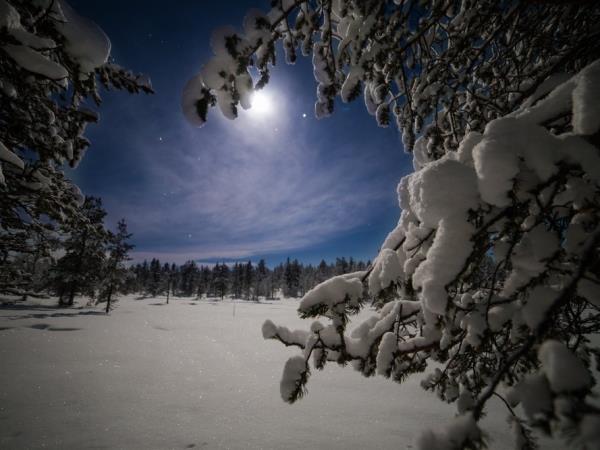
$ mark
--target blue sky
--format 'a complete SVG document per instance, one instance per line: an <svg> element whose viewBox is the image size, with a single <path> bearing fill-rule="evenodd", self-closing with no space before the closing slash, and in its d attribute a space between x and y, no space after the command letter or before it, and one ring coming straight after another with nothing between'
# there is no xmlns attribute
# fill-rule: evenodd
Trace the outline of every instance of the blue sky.
<svg viewBox="0 0 600 450"><path fill-rule="evenodd" d="M282 57L272 73L271 83L263 90L269 105L264 111L244 111L236 122L226 119L215 109L209 113L209 122L200 130L187 123L180 110L180 97L184 85L210 57L209 41L212 30L226 24L239 28L246 11L252 7L268 9L268 0L213 2L175 2L171 8L164 1L70 1L78 12L96 21L110 37L115 62L151 78L156 94L132 96L121 92L104 92L99 124L87 128L92 145L73 177L86 194L102 196L111 226L124 216L134 234L135 260L157 257L163 261L183 262L190 259L208 261L264 258L272 265L289 257L312 263L341 256L372 260L387 232L393 228L399 216L395 189L400 177L410 170L410 157L403 152L398 130L378 128L359 99L349 105L338 103L333 117L315 120L313 110L316 87L309 58L301 58L294 67L285 65Z"/></svg>

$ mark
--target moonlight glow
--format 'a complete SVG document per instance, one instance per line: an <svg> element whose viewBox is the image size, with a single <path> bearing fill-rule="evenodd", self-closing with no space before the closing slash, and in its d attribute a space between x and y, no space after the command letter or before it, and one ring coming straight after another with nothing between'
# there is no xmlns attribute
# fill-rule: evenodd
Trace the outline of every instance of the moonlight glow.
<svg viewBox="0 0 600 450"><path fill-rule="evenodd" d="M271 114L273 111L273 101L272 97L261 91L253 93L251 103L251 107L250 111L255 115L260 116L265 116Z"/></svg>

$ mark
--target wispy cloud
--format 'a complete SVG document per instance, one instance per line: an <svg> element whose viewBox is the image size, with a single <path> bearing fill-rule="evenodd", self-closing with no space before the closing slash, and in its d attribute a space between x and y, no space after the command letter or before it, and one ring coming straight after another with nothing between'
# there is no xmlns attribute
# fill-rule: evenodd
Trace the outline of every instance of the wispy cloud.
<svg viewBox="0 0 600 450"><path fill-rule="evenodd" d="M387 191L381 184L377 171L381 169L368 150L353 148L350 142L344 148L320 141L321 137L310 133L309 120L297 112L293 118L289 112L275 107L273 113L258 117L246 113L233 123L223 118L215 110L208 127L195 130L178 117L171 121L168 131L150 128L130 145L139 157L139 167L143 168L144 185L131 192L127 199L109 199L114 216L126 216L139 244L134 258L139 260L153 256L170 261L183 261L188 259L241 258L302 248L320 243L338 233L354 229L371 220L373 209ZM275 98L276 105L284 104Z"/></svg>

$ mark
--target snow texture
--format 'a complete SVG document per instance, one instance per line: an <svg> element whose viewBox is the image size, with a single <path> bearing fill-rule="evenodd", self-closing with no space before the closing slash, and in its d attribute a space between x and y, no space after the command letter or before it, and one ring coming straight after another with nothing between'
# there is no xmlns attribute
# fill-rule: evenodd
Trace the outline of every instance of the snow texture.
<svg viewBox="0 0 600 450"><path fill-rule="evenodd" d="M25 168L24 163L22 159L18 157L15 153L11 152L1 141L0 143L0 161L3 161L17 167L22 170Z"/></svg>
<svg viewBox="0 0 600 450"><path fill-rule="evenodd" d="M273 302L219 301L172 298L167 306L164 297L141 299L130 296L121 299L109 318L93 308L84 307L85 299L74 309L53 308L56 298L30 304L32 309L0 308L0 353L2 357L0 388L4 418L0 427L0 448L87 448L91 441L96 447L157 449L194 447L294 450L325 447L332 450L393 449L403 442L410 444L426 426L445 422L455 409L422 392L418 377L409 378L401 387L382 377L362 379L353 371L330 364L311 382L310 393L292 407L281 401L278 386L281 364L295 351L276 342L264 341L258 331L266 316L291 329L300 327L303 322L296 316L297 300L289 299ZM505 407L496 401L491 407L483 426L490 432L491 448L510 448L511 440L505 422ZM358 325L374 313L367 307L356 319ZM411 405L398 421L399 405ZM35 426L31 426L31 411L35 411ZM323 417L328 417L327 426L323 426Z"/></svg>
<svg viewBox="0 0 600 450"><path fill-rule="evenodd" d="M57 30L66 38L65 49L78 65L81 72L86 74L92 72L97 68L107 62L111 47L111 43L107 36L97 24L86 18L79 16L70 6L65 0L60 0L55 7L63 14L64 22L57 24Z"/></svg>
<svg viewBox="0 0 600 450"><path fill-rule="evenodd" d="M557 292L549 287L545 286L538 286L531 291L525 304L522 309L522 314L524 321L530 329L535 330L542 323L546 316L547 311L549 310L558 296Z"/></svg>
<svg viewBox="0 0 600 450"><path fill-rule="evenodd" d="M30 72L42 75L53 80L58 80L66 78L68 74L67 70L61 65L51 60L45 56L43 54L23 45L5 44L2 49L21 67Z"/></svg>
<svg viewBox="0 0 600 450"><path fill-rule="evenodd" d="M376 361L377 367L377 373L381 375L387 375L390 369L390 366L393 360L393 353L397 350L398 346L397 343L398 339L395 333L391 332L386 332L383 336L380 343Z"/></svg>
<svg viewBox="0 0 600 450"><path fill-rule="evenodd" d="M304 346L309 336L308 332L304 330L296 330L292 331L283 326L276 326L271 320L267 320L263 323L262 330L263 339L271 339L277 336L287 343L291 343Z"/></svg>
<svg viewBox="0 0 600 450"><path fill-rule="evenodd" d="M344 276L337 276L325 281L309 291L305 295L302 299L299 306L299 310L307 312L312 308L319 305L326 305L330 310L338 304L343 303L346 298L352 303L357 305L362 296L363 288L360 278L348 278Z"/></svg>
<svg viewBox="0 0 600 450"><path fill-rule="evenodd" d="M533 278L541 274L546 269L545 261L553 255L559 249L559 241L557 236L553 233L546 230L544 224L540 224L525 234L515 247L512 260L513 268L505 283L504 287L501 293L502 297L509 297L515 293L518 289L525 285Z"/></svg>
<svg viewBox="0 0 600 450"><path fill-rule="evenodd" d="M298 389L302 378L307 370L306 363L303 357L299 356L291 357L291 358L286 362L280 384L280 390L281 396L284 401L289 402L293 396L294 392Z"/></svg>
<svg viewBox="0 0 600 450"><path fill-rule="evenodd" d="M552 401L551 392L546 377L538 373L536 374L528 375L515 387L508 393L507 398L508 402L514 406L520 403L528 419L532 420L541 415L546 415L552 411Z"/></svg>
<svg viewBox="0 0 600 450"><path fill-rule="evenodd" d="M474 441L479 438L481 432L475 420L470 414L455 417L450 424L444 429L436 431L428 431L423 433L417 441L417 450L452 450L462 448L464 443L470 440Z"/></svg>
<svg viewBox="0 0 600 450"><path fill-rule="evenodd" d="M563 343L553 340L548 340L543 343L538 352L538 357L541 363L543 372L548 380L551 390L556 393L578 391L587 388L591 383L591 376L581 360L574 355Z"/></svg>
<svg viewBox="0 0 600 450"><path fill-rule="evenodd" d="M198 74L189 80L186 84L183 90L181 100L181 105L183 113L187 120L193 125L200 127L204 125L205 121L200 116L197 111L197 103L201 98L201 90L205 87L201 75Z"/></svg>
<svg viewBox="0 0 600 450"><path fill-rule="evenodd" d="M421 287L424 306L430 311L437 314L443 314L447 304L447 295L445 287L459 272L466 260L472 247L470 240L473 228L465 219L468 210L476 208L479 202L476 173L472 168L450 157L445 157L427 165L422 169L402 180L398 189L401 205L408 206L422 224L430 228L437 228L433 243L425 259L415 270L413 281L415 287Z"/></svg>
<svg viewBox="0 0 600 450"><path fill-rule="evenodd" d="M369 286L369 293L374 296L375 296L382 290L390 286L393 282L397 282L403 274L403 271L397 253L393 250L384 248L380 253L375 262L368 280Z"/></svg>

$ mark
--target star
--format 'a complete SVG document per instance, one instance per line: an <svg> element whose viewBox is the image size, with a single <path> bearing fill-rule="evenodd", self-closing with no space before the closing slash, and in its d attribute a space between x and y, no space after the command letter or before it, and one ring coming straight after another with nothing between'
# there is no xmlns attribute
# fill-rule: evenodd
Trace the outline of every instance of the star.
<svg viewBox="0 0 600 450"><path fill-rule="evenodd" d="M307 116L306 112L305 114L304 112L302 115L303 118L306 118Z"/></svg>

